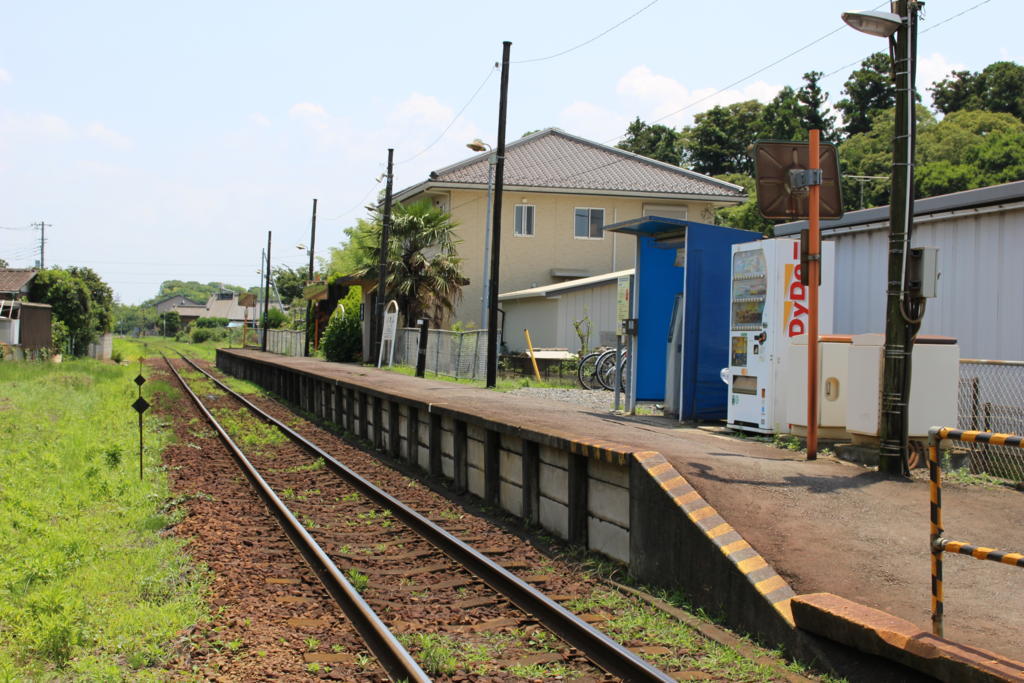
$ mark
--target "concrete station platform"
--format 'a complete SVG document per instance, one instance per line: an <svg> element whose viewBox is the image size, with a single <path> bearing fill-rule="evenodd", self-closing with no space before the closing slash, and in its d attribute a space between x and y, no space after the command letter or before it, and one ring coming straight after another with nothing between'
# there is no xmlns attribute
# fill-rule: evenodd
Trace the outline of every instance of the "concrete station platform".
<svg viewBox="0 0 1024 683"><path fill-rule="evenodd" d="M678 571L684 589L693 594L727 590L738 594L718 598L728 618L730 600L762 623L772 609L748 607L759 598L792 625L791 597L802 594L831 593L911 622L926 640L930 627L929 493L927 480L901 481L829 457L807 463L800 454L655 417L628 417L579 409L564 403L514 396L449 382L419 379L366 367L232 349L218 353L218 366L266 385L283 374L337 387L333 410L361 413L364 437L372 403L379 439L384 420L381 405L393 407L395 417L388 425L401 435L398 416L423 427L421 412L438 413L440 419L469 420L546 448L561 445L569 452L630 467L628 564L642 580L671 585ZM963 653L979 648L1024 661L1024 570L947 554L945 564L946 638L964 646ZM1024 551L1024 493L1003 488L945 486L943 512L947 538L1010 551ZM596 474L611 484L589 480L590 510L600 509L602 490L613 498L616 477ZM665 532L660 521L676 513L676 505L697 531ZM737 625L782 643L778 628L750 628L750 621L741 617ZM718 566L725 573L742 571L751 585L721 584ZM687 555L717 555L685 567ZM668 558L665 545L688 545ZM361 390L367 393L359 409L351 398ZM399 402L422 408L400 413ZM505 441L494 448L505 459ZM532 485L522 483L524 501ZM359 421L347 416L349 431ZM522 446L524 470L529 448ZM1006 671L1024 673L1012 663Z"/></svg>

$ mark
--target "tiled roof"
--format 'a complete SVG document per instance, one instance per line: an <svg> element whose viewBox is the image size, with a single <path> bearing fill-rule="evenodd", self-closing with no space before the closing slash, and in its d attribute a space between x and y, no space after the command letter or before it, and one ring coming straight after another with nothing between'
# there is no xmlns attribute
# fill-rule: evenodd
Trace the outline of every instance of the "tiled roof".
<svg viewBox="0 0 1024 683"><path fill-rule="evenodd" d="M0 269L0 292L10 293L14 293L18 292L32 280L37 271L33 269Z"/></svg>
<svg viewBox="0 0 1024 683"><path fill-rule="evenodd" d="M574 190L651 193L661 195L671 194L740 200L745 198L742 188L678 167L568 134L556 128L550 128L514 141L506 146L504 178L505 187L527 187ZM429 183L487 185L490 152L485 152L431 174ZM421 185L397 193L400 200L421 190Z"/></svg>

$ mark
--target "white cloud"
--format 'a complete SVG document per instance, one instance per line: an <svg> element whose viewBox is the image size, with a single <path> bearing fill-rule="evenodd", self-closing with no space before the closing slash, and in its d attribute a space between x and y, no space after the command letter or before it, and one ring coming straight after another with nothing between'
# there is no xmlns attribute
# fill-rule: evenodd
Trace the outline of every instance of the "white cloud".
<svg viewBox="0 0 1024 683"><path fill-rule="evenodd" d="M0 84L3 84L12 82L12 78L10 74L6 69L0 68Z"/></svg>
<svg viewBox="0 0 1024 683"><path fill-rule="evenodd" d="M71 125L61 117L50 114L39 114L21 115L8 112L0 112L0 138L17 139L24 141L37 141L58 142L67 140L73 137L73 131Z"/></svg>
<svg viewBox="0 0 1024 683"><path fill-rule="evenodd" d="M640 65L631 69L620 78L616 86L616 93L621 96L638 112L641 119L649 123L656 121L676 128L692 123L693 115L719 105L725 105L753 99L768 103L782 87L759 81L741 87L718 92L713 88L692 90L669 76L654 73L648 66Z"/></svg>
<svg viewBox="0 0 1024 683"><path fill-rule="evenodd" d="M86 127L86 134L90 137L99 140L117 148L124 149L128 148L132 146L132 141L127 137L109 128L98 122L94 122Z"/></svg>
<svg viewBox="0 0 1024 683"><path fill-rule="evenodd" d="M414 92L395 108L391 116L395 122L404 122L413 121L424 124L444 126L451 120L454 113L453 109L441 104L436 97Z"/></svg>
<svg viewBox="0 0 1024 683"><path fill-rule="evenodd" d="M598 106L592 103L583 101L575 101L559 113L559 127L573 134L597 141L607 141L616 136L623 134L632 118L628 116Z"/></svg>
<svg viewBox="0 0 1024 683"><path fill-rule="evenodd" d="M310 102L301 102L292 106L289 110L289 115L295 118L302 119L309 121L323 121L329 117L324 107Z"/></svg>
<svg viewBox="0 0 1024 683"><path fill-rule="evenodd" d="M269 127L271 123L270 119L266 116L260 113L254 113L249 116L249 121L254 124L260 127Z"/></svg>
<svg viewBox="0 0 1024 683"><path fill-rule="evenodd" d="M917 85L919 90L923 90L935 82L945 79L953 71L966 70L966 66L959 63L951 63L941 53L934 53L929 56L919 57L917 63Z"/></svg>

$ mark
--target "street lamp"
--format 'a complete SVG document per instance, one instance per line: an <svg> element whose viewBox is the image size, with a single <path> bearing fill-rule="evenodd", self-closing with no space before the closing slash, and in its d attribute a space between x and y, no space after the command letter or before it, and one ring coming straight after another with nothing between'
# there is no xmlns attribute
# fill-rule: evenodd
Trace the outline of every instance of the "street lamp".
<svg viewBox="0 0 1024 683"><path fill-rule="evenodd" d="M847 12L842 15L844 22L861 32L889 39L894 57L895 84L897 89L891 199L890 204L890 239L888 264L885 345L883 376L879 470L891 474L907 474L908 417L913 339L920 324L920 317L911 310L917 307L907 294L907 255L913 219L915 138L916 128L914 105L916 60L917 14L924 3L917 0L895 0L890 7L894 12L867 11Z"/></svg>
<svg viewBox="0 0 1024 683"><path fill-rule="evenodd" d="M488 158L488 174L486 212L484 229L485 241L483 259L483 289L480 327L486 326L488 318L490 254L491 218L492 184L494 168L497 162L496 155L492 153ZM477 138L465 145L470 149L477 152L488 151L493 151L491 145Z"/></svg>

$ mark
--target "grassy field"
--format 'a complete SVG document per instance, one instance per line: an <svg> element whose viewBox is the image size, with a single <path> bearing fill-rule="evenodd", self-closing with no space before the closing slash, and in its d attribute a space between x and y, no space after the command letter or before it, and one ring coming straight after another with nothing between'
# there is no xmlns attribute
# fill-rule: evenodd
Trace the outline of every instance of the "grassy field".
<svg viewBox="0 0 1024 683"><path fill-rule="evenodd" d="M173 434L151 411L146 418L144 480L139 480L137 415L130 406L137 396L135 362L128 367L76 359L62 364L0 362L0 430L4 445L0 452L0 680L142 680L160 678L153 668L167 656L169 644L180 630L204 618L205 576L190 567L178 541L159 535L175 517L159 455ZM176 389L152 380L144 385L144 395L151 402Z"/></svg>
<svg viewBox="0 0 1024 683"><path fill-rule="evenodd" d="M228 340L210 341L199 343L179 342L172 337L150 336L137 338L115 336L113 342L113 355L131 363L137 363L139 357L159 357L161 351L172 356L175 350L194 358L201 358L208 361L213 362L215 358L215 352L217 348L229 346ZM233 344L236 348L240 346L237 341Z"/></svg>

